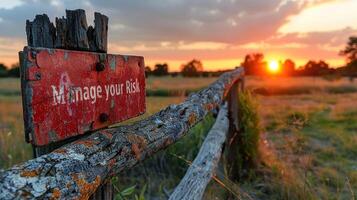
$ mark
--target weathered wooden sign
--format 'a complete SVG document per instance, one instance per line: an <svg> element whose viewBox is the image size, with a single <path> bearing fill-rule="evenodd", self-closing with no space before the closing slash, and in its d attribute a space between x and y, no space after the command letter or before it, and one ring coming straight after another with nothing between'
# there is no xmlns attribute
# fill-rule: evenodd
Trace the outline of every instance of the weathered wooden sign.
<svg viewBox="0 0 357 200"><path fill-rule="evenodd" d="M145 89L144 58L139 56L126 56L92 52L42 48L25 47L23 52L22 61L22 88L24 115L26 134L28 134L28 141L37 146L44 145L101 128L139 115L145 112Z"/></svg>

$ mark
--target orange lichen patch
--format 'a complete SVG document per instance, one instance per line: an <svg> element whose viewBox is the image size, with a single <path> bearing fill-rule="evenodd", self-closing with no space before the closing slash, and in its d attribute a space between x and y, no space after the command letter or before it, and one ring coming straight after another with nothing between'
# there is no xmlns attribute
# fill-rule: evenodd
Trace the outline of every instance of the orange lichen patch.
<svg viewBox="0 0 357 200"><path fill-rule="evenodd" d="M141 155L139 154L141 153L140 148L138 144L132 144L132 151L135 155L136 159L139 160Z"/></svg>
<svg viewBox="0 0 357 200"><path fill-rule="evenodd" d="M33 170L29 171L25 170L26 171L21 172L20 176L23 177L33 177L38 176L39 172L37 170Z"/></svg>
<svg viewBox="0 0 357 200"><path fill-rule="evenodd" d="M21 194L22 199L30 199L32 195L31 193L27 191L23 191Z"/></svg>
<svg viewBox="0 0 357 200"><path fill-rule="evenodd" d="M101 134L105 135L108 139L112 139L113 136L112 135L110 132L104 130L100 132Z"/></svg>
<svg viewBox="0 0 357 200"><path fill-rule="evenodd" d="M108 163L109 168L113 167L116 162L116 159L110 159Z"/></svg>
<svg viewBox="0 0 357 200"><path fill-rule="evenodd" d="M145 148L147 146L147 142L144 137L137 135L133 134L129 134L127 137L128 141L133 144L133 143L137 144L140 148Z"/></svg>
<svg viewBox="0 0 357 200"><path fill-rule="evenodd" d="M216 104L212 103L206 103L208 104L204 104L204 109L207 111L209 111L216 107Z"/></svg>
<svg viewBox="0 0 357 200"><path fill-rule="evenodd" d="M76 142L76 144L81 144L87 147L91 147L97 143L95 141L87 140L83 140L81 141Z"/></svg>
<svg viewBox="0 0 357 200"><path fill-rule="evenodd" d="M169 138L165 141L165 146L168 146L174 142Z"/></svg>
<svg viewBox="0 0 357 200"><path fill-rule="evenodd" d="M67 153L67 150L65 149L60 148L60 149L55 150L54 153L65 154Z"/></svg>
<svg viewBox="0 0 357 200"><path fill-rule="evenodd" d="M197 118L195 114L193 113L192 112L189 116L188 120L190 127L192 125L196 122Z"/></svg>
<svg viewBox="0 0 357 200"><path fill-rule="evenodd" d="M83 178L79 178L77 174L73 175L72 176L78 187L80 191L80 196L77 198L80 199L89 199L89 198L96 190L99 187L101 178L98 175L96 178L93 182L89 183Z"/></svg>
<svg viewBox="0 0 357 200"><path fill-rule="evenodd" d="M59 199L61 195L61 191L57 188L54 188L52 193L52 197L50 199L54 200Z"/></svg>

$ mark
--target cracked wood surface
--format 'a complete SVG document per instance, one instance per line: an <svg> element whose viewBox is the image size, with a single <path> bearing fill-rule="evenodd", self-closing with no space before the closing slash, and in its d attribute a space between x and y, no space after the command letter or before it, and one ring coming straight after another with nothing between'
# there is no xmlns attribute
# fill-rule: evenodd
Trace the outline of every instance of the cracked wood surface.
<svg viewBox="0 0 357 200"><path fill-rule="evenodd" d="M129 125L114 127L97 131L86 137L73 142L62 147L50 153L28 161L22 164L13 167L5 171L0 171L0 199L17 199L22 198L26 199L35 198L68 199L87 199L95 192L97 188L113 175L131 167L160 150L164 149L184 136L194 125L200 121L211 111L217 108L223 101L226 97L233 83L243 78L244 74L243 68L236 68L238 69L223 74L219 79L206 88L196 93L191 94L183 103L176 105L171 105L157 113L145 119Z"/></svg>
<svg viewBox="0 0 357 200"><path fill-rule="evenodd" d="M34 47L55 48L99 52L107 52L108 22L108 17L100 13L95 12L94 17L94 26L89 26L88 28L86 17L85 10L81 9L75 10L66 10L66 17L56 18L55 21L55 25L51 22L49 18L46 14L36 15L34 21L26 20L26 33L28 46Z"/></svg>
<svg viewBox="0 0 357 200"><path fill-rule="evenodd" d="M229 122L228 120L227 105L223 105L220 109L218 116L215 123L212 128L211 128L202 145L197 156L187 171L184 177L174 191L168 200L174 200L178 199L183 200L198 200L202 199L205 189L207 185L210 181L213 175L218 163L222 153L222 147L226 139L226 136L228 132Z"/></svg>

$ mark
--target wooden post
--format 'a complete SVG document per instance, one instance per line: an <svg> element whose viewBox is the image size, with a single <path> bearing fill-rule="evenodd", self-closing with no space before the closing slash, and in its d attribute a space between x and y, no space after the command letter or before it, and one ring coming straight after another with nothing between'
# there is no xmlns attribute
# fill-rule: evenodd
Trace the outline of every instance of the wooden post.
<svg viewBox="0 0 357 200"><path fill-rule="evenodd" d="M40 15L36 15L34 21L26 20L26 30L28 46L33 47L56 48L75 50L81 50L105 53L107 52L108 17L99 13L95 12L94 29L92 26L88 27L86 17L85 11L81 9L75 10L66 10L66 18L56 18L55 22L56 28L50 21L46 14ZM68 139L43 146L37 146L33 145L33 154L34 158L47 154L79 138L80 137L74 137ZM109 183L105 183L98 189L96 193L92 195L91 199L99 200L102 199L114 199L114 193L113 186ZM29 139L29 134L26 130L25 138L28 143ZM18 54L22 62L22 51ZM22 76L25 76L23 69L22 71Z"/></svg>
<svg viewBox="0 0 357 200"><path fill-rule="evenodd" d="M239 124L238 114L239 110L238 103L238 92L243 91L244 85L244 81L243 77L235 82L231 88L227 96L228 106L229 129L229 130L224 151L224 159L226 174L231 181L238 181L240 173L239 170L239 164L237 155L239 152Z"/></svg>

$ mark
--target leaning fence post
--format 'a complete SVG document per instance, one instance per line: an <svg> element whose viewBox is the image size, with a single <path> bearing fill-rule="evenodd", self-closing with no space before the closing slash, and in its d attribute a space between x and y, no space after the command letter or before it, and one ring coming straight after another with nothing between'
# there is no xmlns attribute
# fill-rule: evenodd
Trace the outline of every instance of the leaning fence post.
<svg viewBox="0 0 357 200"><path fill-rule="evenodd" d="M230 89L228 95L227 94L228 108L229 130L224 150L224 158L223 158L225 165L226 174L231 181L238 181L239 177L239 166L238 155L239 151L238 147L239 143L239 123L238 114L239 110L238 101L238 93L243 91L244 83L244 78L243 76L238 80L236 81Z"/></svg>

